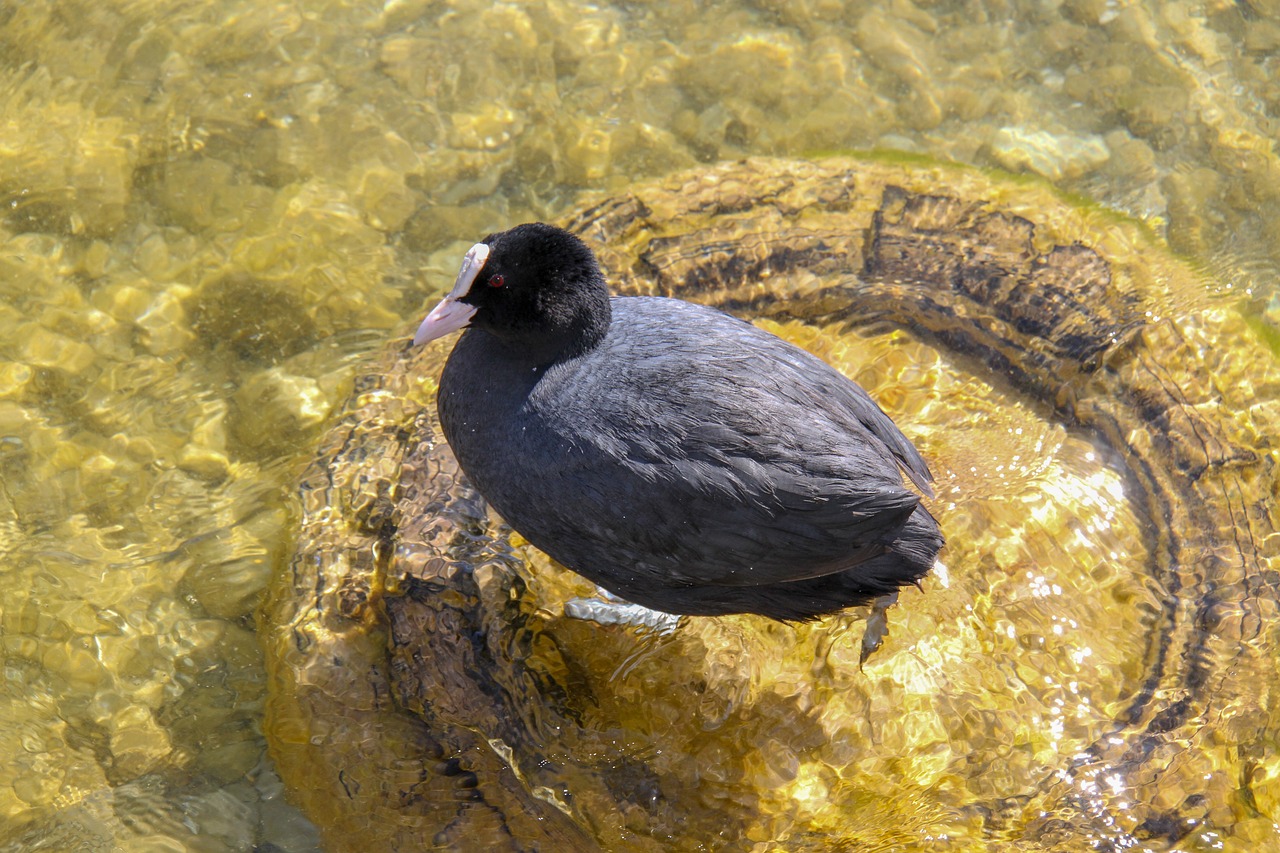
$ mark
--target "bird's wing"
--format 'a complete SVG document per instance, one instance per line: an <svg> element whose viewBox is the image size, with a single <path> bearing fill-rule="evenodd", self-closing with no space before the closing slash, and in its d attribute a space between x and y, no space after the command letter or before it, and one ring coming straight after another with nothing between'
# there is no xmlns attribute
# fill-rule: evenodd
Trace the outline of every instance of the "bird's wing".
<svg viewBox="0 0 1280 853"><path fill-rule="evenodd" d="M925 490L929 471L915 449L865 392L816 358L751 326L716 313L701 339L663 337L658 329L643 336L647 346L627 352L627 370L610 376L609 360L595 359L598 376L575 370L558 403L530 416L558 420L548 426L568 443L536 462L545 493L528 495L525 504L538 506L545 535L530 539L564 564L580 568L584 559L602 553L616 554L619 571L650 573L668 582L752 585L791 581L842 571L882 553L920 501L902 485L899 465ZM591 429L580 429L562 413L592 410ZM574 454L575 444L592 452ZM518 517L507 518L519 530Z"/></svg>

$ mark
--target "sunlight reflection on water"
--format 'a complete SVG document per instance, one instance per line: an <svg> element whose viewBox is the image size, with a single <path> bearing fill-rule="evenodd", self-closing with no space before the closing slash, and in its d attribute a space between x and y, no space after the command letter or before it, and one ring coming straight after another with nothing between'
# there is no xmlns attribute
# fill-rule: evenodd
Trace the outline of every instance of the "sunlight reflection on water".
<svg viewBox="0 0 1280 853"><path fill-rule="evenodd" d="M0 3L0 541L0 630L5 676L0 709L0 846L14 850L110 849L155 843L204 850L316 848L314 831L284 800L259 731L265 690L254 608L289 546L294 476L327 417L344 400L353 364L451 278L462 245L517 220L558 216L584 191L623 189L638 178L750 154L799 155L880 146L1054 177L1067 189L1149 219L1177 250L1201 257L1259 303L1255 324L1273 343L1280 209L1275 205L1278 9L1267 3L1201 9L1185 3L1021 5L999 12L957 4L723 3L540 4L311 2L95 3ZM1114 717L1122 685L1138 676L1137 630L1115 624L1148 616L1164 591L1117 568L1136 548L1123 482L1087 441L902 339L873 360L853 356L843 366L913 424L936 467L955 564L989 569L980 589L957 582L896 611L894 635L916 639L894 682L861 681L887 719L881 743L945 743L946 710L894 705L905 692L1011 693L1026 716L1008 723L990 709L964 724L973 734L1029 751L1063 749L1072 726ZM824 798L843 785L804 762L777 796L821 827ZM1280 797L1274 763L1213 756L1207 771L1254 778L1260 815ZM998 662L967 685L941 679L958 645ZM948 786L951 753L940 746L906 771ZM1006 792L1012 778L994 760L972 794ZM963 385L966 406L938 418L937 398ZM1068 683L1043 681L1056 667L1093 672ZM1051 556L1068 545L1084 562L1070 567ZM1274 404L1275 385L1253 388L1259 406ZM1247 696L1241 716L1268 714Z"/></svg>

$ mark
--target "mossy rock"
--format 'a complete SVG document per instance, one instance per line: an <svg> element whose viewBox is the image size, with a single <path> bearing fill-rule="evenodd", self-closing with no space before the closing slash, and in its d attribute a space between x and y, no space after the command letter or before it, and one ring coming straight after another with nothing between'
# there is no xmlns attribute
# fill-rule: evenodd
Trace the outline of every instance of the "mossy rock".
<svg viewBox="0 0 1280 853"><path fill-rule="evenodd" d="M464 482L440 434L432 395L449 343L411 348L408 326L357 373L350 398L300 480L297 545L262 614L272 690L266 728L280 772L334 850L1124 849L1226 837L1273 844L1272 798L1278 760L1259 746L1277 726L1274 704L1277 561L1276 436L1280 434L1280 370L1234 304L1211 297L1210 282L1139 224L1036 183L950 166L885 158L808 161L751 160L693 171L589 203L562 221L594 245L616 292L668 294L709 303L768 325L845 369L875 394L935 466L946 570L893 608L888 642L860 669L857 612L798 627L749 616L687 619L670 635L564 617L563 601L592 589L513 538Z"/></svg>

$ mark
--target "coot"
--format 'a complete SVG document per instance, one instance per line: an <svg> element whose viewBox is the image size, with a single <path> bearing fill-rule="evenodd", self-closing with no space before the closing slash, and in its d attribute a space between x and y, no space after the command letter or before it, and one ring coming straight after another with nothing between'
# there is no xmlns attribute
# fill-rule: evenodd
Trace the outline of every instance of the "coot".
<svg viewBox="0 0 1280 853"><path fill-rule="evenodd" d="M824 362L777 337L722 312L667 297L611 297L594 254L577 236L551 225L531 222L487 237L468 251L453 290L424 320L414 339L418 345L464 327L440 378L438 405L444 433L465 474L496 511L526 539L563 565L627 600L669 613L697 615L755 613L781 620L808 620L895 591L929 573L943 542L938 526L899 472L930 496L931 473L919 453L865 391Z"/></svg>

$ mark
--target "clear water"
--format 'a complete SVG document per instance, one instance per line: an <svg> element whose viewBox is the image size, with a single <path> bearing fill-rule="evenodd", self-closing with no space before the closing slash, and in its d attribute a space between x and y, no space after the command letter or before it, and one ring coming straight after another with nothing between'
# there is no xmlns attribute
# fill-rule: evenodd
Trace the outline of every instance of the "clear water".
<svg viewBox="0 0 1280 853"><path fill-rule="evenodd" d="M345 393L352 363L450 281L461 250L486 231L563 212L583 192L617 190L640 178L752 153L803 157L878 146L1032 174L1148 221L1178 250L1199 259L1274 342L1274 287L1280 267L1280 6L1265 0L1244 4L1140 3L707 3L173 2L0 1L0 651L0 850L313 850L320 844L308 822L285 801L260 732L265 685L254 608L288 545L293 480L310 444ZM950 452L941 485L999 503L1053 480L1061 506L1112 517L1113 475L1061 429L1036 427L998 400L973 409L974 445ZM934 593L956 616L1009 600L1051 619L1070 608L1071 566L1001 575L1015 591L969 602ZM1226 744L1214 770L1257 776L1259 811L1231 819L1269 827L1276 769L1260 759L1269 744ZM1012 667L1035 667L1037 654L1077 654L1081 643L1013 633L997 638ZM1001 552L1002 531L970 529L959 511L948 534L1003 567L1026 556ZM1011 739L1033 753L1064 734L1032 709ZM975 476L988 444L1008 435L1006 474ZM1087 725L1079 694L1066 687L1050 703ZM1034 518L1030 537L1056 542L1054 519ZM935 756L903 774L916 779L947 765ZM894 631L927 635L931 627L905 622ZM1246 826L1232 844L1265 836ZM1257 403L1274 404L1275 388L1263 387ZM1096 539L1097 554L1127 547ZM1123 600L1160 591L1122 590ZM1275 685L1259 685L1259 707Z"/></svg>

